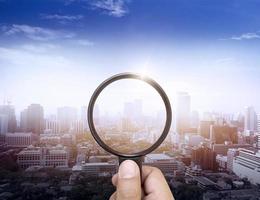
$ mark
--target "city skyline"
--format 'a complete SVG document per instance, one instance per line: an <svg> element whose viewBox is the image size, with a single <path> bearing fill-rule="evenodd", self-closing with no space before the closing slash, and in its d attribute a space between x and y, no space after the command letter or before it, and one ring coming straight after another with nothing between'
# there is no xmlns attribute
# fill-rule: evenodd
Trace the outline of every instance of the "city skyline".
<svg viewBox="0 0 260 200"><path fill-rule="evenodd" d="M32 2L22 1L18 3L11 0L0 2L0 43L0 71L1 75L0 96L0 103L9 98L19 111L32 103L38 103L44 106L47 112L53 112L58 106L77 106L86 105L93 91L103 80L116 73L128 71L141 72L150 76L161 84L170 98L173 106L175 105L176 93L180 91L188 92L192 98L192 110L230 112L242 112L245 106L254 106L257 112L260 112L259 96L257 92L259 83L259 61L258 57L260 37L259 31L260 23L258 19L259 13L257 9L259 2L255 1L248 3L241 1L221 1L210 3L183 2L178 0L157 2L153 0L147 4L147 0L139 1L97 1L51 1L51 6L44 6L49 3L45 1ZM20 9L24 7L26 12ZM160 29L157 28L160 23Z"/></svg>

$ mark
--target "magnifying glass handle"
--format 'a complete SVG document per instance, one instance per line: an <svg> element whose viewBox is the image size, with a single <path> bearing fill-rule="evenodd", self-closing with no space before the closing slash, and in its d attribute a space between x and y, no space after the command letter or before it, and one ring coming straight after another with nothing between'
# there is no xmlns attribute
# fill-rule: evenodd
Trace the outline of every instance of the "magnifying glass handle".
<svg viewBox="0 0 260 200"><path fill-rule="evenodd" d="M142 156L132 157L133 158L119 156L119 166L123 161L128 160L133 160L138 165L140 173L140 177L142 177L142 165L143 157Z"/></svg>

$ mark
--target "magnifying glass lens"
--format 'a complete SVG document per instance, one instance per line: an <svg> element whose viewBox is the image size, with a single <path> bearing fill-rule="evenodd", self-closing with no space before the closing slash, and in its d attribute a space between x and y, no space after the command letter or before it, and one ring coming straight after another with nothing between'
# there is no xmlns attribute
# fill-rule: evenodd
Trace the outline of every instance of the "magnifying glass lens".
<svg viewBox="0 0 260 200"><path fill-rule="evenodd" d="M93 119L95 128L100 139L108 146L119 153L126 154L133 154L144 151L150 147L156 142L163 132L166 121L166 112L164 103L159 93L150 85L143 81L135 79L122 79L114 82L105 87L99 95L94 106Z"/></svg>

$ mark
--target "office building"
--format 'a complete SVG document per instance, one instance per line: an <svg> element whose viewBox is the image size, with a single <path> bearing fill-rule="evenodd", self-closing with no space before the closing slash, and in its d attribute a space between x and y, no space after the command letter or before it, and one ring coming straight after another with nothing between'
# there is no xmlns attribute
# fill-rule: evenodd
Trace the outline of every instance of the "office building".
<svg viewBox="0 0 260 200"><path fill-rule="evenodd" d="M0 114L0 135L4 136L8 131L8 116L3 114Z"/></svg>
<svg viewBox="0 0 260 200"><path fill-rule="evenodd" d="M260 114L258 114L257 117L257 132L260 133Z"/></svg>
<svg viewBox="0 0 260 200"><path fill-rule="evenodd" d="M234 144L226 142L223 144L213 144L212 146L212 150L218 154L226 156L229 149L247 148L251 147L251 145L249 144Z"/></svg>
<svg viewBox="0 0 260 200"><path fill-rule="evenodd" d="M65 133L70 131L72 126L72 122L77 120L77 109L72 107L59 107L57 111L57 118L60 123L60 128L62 133Z"/></svg>
<svg viewBox="0 0 260 200"><path fill-rule="evenodd" d="M199 130L199 134L203 137L207 139L210 139L210 129L211 125L214 125L214 121L200 121Z"/></svg>
<svg viewBox="0 0 260 200"><path fill-rule="evenodd" d="M235 157L238 156L239 152L240 151L236 148L229 148L227 152L227 169L229 172L233 172L233 162Z"/></svg>
<svg viewBox="0 0 260 200"><path fill-rule="evenodd" d="M8 123L7 128L7 132L14 133L16 131L17 127L17 123L15 114L15 110L13 106L8 104L9 105L1 105L0 108L0 115L5 115L7 118Z"/></svg>
<svg viewBox="0 0 260 200"><path fill-rule="evenodd" d="M254 108L250 106L251 107L246 107L245 112L245 118L244 127L244 131L254 131L256 130L257 118Z"/></svg>
<svg viewBox="0 0 260 200"><path fill-rule="evenodd" d="M186 134L185 137L185 144L186 144L193 147L194 146L198 146L205 141L205 138L200 135Z"/></svg>
<svg viewBox="0 0 260 200"><path fill-rule="evenodd" d="M7 146L14 147L26 147L30 145L32 145L33 141L33 134L31 133L17 132L15 133L7 133L5 137L5 141L7 145Z"/></svg>
<svg viewBox="0 0 260 200"><path fill-rule="evenodd" d="M188 93L184 92L178 92L177 97L177 104L175 120L176 120L175 122L176 132L182 136L190 126L190 96Z"/></svg>
<svg viewBox="0 0 260 200"><path fill-rule="evenodd" d="M72 122L71 132L81 134L79 133L84 133L84 124L82 120L76 120Z"/></svg>
<svg viewBox="0 0 260 200"><path fill-rule="evenodd" d="M216 170L217 165L216 164L216 154L213 150L209 148L204 145L200 146L202 147L195 147L192 149L192 153L191 160L194 165L198 165L200 166L202 170Z"/></svg>
<svg viewBox="0 0 260 200"><path fill-rule="evenodd" d="M60 145L58 145L54 147L36 147L30 146L21 151L17 156L17 162L20 167L24 169L25 169L32 166L49 167L68 167L69 154L67 148Z"/></svg>
<svg viewBox="0 0 260 200"><path fill-rule="evenodd" d="M238 142L238 136L237 127L235 127L227 125L212 125L210 129L210 141L215 144L222 144L226 141L228 141L234 144L237 144Z"/></svg>
<svg viewBox="0 0 260 200"><path fill-rule="evenodd" d="M91 163L87 163L81 162L83 163L78 164L74 166L73 165L72 172L75 173L82 173L86 174L86 175L91 177L106 176L111 176L115 174L117 170L117 164L115 163L105 162Z"/></svg>
<svg viewBox="0 0 260 200"><path fill-rule="evenodd" d="M253 184L260 184L260 151L255 149L240 149L238 154L233 161L233 172L238 176L241 178L246 178Z"/></svg>
<svg viewBox="0 0 260 200"><path fill-rule="evenodd" d="M46 119L45 122L45 132L52 133L50 134L55 134L60 133L60 124L58 120L52 119Z"/></svg>
<svg viewBox="0 0 260 200"><path fill-rule="evenodd" d="M144 160L144 164L147 165L159 168L163 173L164 175L169 174L169 175L173 175L175 170L178 170L178 162L173 158L165 154L149 154L145 156Z"/></svg>
<svg viewBox="0 0 260 200"><path fill-rule="evenodd" d="M40 134L43 132L44 128L44 114L43 107L39 104L30 104L27 109L21 112L21 127L24 132L30 132Z"/></svg>

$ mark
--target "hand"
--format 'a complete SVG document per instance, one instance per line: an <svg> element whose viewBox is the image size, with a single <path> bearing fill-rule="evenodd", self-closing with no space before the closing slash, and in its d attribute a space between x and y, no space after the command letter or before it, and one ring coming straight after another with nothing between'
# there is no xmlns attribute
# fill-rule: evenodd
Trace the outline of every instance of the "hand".
<svg viewBox="0 0 260 200"><path fill-rule="evenodd" d="M142 168L142 185L141 182L139 168L135 162L130 160L125 160L119 167L119 172L113 176L112 181L113 185L117 188L115 194L114 192L110 198L110 200L156 200L160 199L167 200L174 200L173 196L167 183L163 175L160 170L154 167L144 166ZM142 189L141 184L143 187Z"/></svg>

